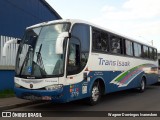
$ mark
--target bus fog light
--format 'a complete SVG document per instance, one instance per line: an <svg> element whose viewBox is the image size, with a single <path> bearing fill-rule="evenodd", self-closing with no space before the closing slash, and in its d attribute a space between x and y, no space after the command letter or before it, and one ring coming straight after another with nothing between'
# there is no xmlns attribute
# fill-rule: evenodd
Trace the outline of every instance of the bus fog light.
<svg viewBox="0 0 160 120"><path fill-rule="evenodd" d="M57 84L53 85L47 86L44 88L47 90L55 90L60 89L64 86L61 84Z"/></svg>
<svg viewBox="0 0 160 120"><path fill-rule="evenodd" d="M19 84L15 83L15 87L20 88L21 86Z"/></svg>

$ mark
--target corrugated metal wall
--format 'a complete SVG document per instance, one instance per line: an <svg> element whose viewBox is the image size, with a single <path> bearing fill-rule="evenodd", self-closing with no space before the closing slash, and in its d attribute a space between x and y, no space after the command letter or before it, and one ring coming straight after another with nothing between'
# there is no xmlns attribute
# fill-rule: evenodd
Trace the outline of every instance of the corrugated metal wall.
<svg viewBox="0 0 160 120"><path fill-rule="evenodd" d="M17 52L19 45L17 44L10 44L7 50L7 56L5 57L2 56L3 48L5 43L10 40L13 39L19 39L17 38L10 37L4 36L0 36L0 42L1 40L0 47L0 69L10 70L14 69L15 65L15 63ZM29 46L25 45L23 47L22 54L26 55L26 54L28 47Z"/></svg>
<svg viewBox="0 0 160 120"><path fill-rule="evenodd" d="M12 39L16 39L12 37L2 36L0 36L0 69L6 69L11 68L9 69L14 69L15 63L16 54L18 49L18 45L16 44L10 44L7 51L7 56L5 57L2 56L3 47L5 43L6 42Z"/></svg>
<svg viewBox="0 0 160 120"><path fill-rule="evenodd" d="M14 72L15 66L15 64L16 60L15 62L17 52L19 45L17 44L10 44L7 50L7 56L5 57L2 56L3 47L5 43L6 42L12 39L16 39L16 38L4 36L0 36L0 91L7 89L13 89L14 87L14 82L15 70ZM28 47L26 44L23 48L22 54L26 54Z"/></svg>

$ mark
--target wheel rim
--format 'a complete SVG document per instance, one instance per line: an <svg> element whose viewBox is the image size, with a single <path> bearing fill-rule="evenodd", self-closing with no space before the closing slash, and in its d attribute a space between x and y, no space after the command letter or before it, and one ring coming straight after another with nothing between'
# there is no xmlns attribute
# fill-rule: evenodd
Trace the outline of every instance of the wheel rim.
<svg viewBox="0 0 160 120"><path fill-rule="evenodd" d="M97 101L99 97L99 90L98 86L94 86L92 90L92 97L93 101Z"/></svg>
<svg viewBox="0 0 160 120"><path fill-rule="evenodd" d="M141 85L141 89L144 90L145 88L145 84L144 80L142 80Z"/></svg>

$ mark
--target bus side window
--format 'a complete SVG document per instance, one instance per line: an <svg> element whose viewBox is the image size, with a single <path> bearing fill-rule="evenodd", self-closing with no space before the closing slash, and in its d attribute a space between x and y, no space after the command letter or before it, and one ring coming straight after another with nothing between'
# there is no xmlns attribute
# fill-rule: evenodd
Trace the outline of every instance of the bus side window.
<svg viewBox="0 0 160 120"><path fill-rule="evenodd" d="M157 50L155 49L153 49L154 60L157 60Z"/></svg>
<svg viewBox="0 0 160 120"><path fill-rule="evenodd" d="M127 40L125 40L125 49L126 55L133 56L133 43L131 41Z"/></svg>
<svg viewBox="0 0 160 120"><path fill-rule="evenodd" d="M109 51L108 38L108 34L104 32L101 32L101 36L102 50L104 52L108 52Z"/></svg>
<svg viewBox="0 0 160 120"><path fill-rule="evenodd" d="M111 42L111 51L112 53L116 53L121 54L122 53L121 44L121 39L115 36L111 36L110 38Z"/></svg>
<svg viewBox="0 0 160 120"><path fill-rule="evenodd" d="M79 41L75 39L74 38L73 42L71 38L69 45L68 59L68 63L67 70L68 75L70 75L78 73L80 69L80 45Z"/></svg>
<svg viewBox="0 0 160 120"><path fill-rule="evenodd" d="M149 47L149 52L148 50L149 54L149 58L153 60L154 59L153 52L153 48Z"/></svg>
<svg viewBox="0 0 160 120"><path fill-rule="evenodd" d="M137 57L142 57L142 46L139 44L134 42L134 56Z"/></svg>
<svg viewBox="0 0 160 120"><path fill-rule="evenodd" d="M108 36L107 32L105 32L101 30L97 30L93 28L93 35L92 33L93 37L93 51L102 52L108 52L109 50L109 43Z"/></svg>
<svg viewBox="0 0 160 120"><path fill-rule="evenodd" d="M144 58L148 58L149 57L148 52L148 47L147 46L143 46L143 56Z"/></svg>
<svg viewBox="0 0 160 120"><path fill-rule="evenodd" d="M99 31L98 30L94 30L93 28L93 50L100 51L101 51L102 45L101 40L101 36Z"/></svg>

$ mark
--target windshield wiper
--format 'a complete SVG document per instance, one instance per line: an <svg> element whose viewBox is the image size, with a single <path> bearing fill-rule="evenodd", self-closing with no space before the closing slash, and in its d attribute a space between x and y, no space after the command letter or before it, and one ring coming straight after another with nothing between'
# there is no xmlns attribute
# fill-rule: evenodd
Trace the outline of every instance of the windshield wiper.
<svg viewBox="0 0 160 120"><path fill-rule="evenodd" d="M29 57L29 53L32 51L33 53L33 49L32 48L31 50L32 46L29 46L26 56L22 64L22 66L20 72L20 76L21 74L25 64L28 64Z"/></svg>
<svg viewBox="0 0 160 120"><path fill-rule="evenodd" d="M41 74L45 72L45 70L42 57L41 54L42 44L41 44L39 49L37 53L36 51L37 57L37 61L36 62L38 66L39 64L39 66L41 69L40 68ZM42 72L42 70L43 70L43 71Z"/></svg>

